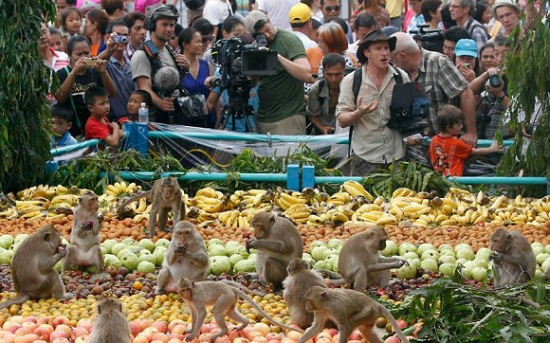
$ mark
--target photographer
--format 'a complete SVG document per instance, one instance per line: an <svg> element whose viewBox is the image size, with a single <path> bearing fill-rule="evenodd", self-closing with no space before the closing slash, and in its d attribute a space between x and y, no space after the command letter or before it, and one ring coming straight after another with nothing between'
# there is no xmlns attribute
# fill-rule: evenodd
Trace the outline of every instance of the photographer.
<svg viewBox="0 0 550 343"><path fill-rule="evenodd" d="M180 74L180 81L184 75L189 64L184 55L179 54L175 54L167 44L174 34L176 21L180 15L167 6L161 6L154 10L146 19L143 26L150 31L151 39L143 44L141 48L134 53L131 62L133 77L138 89L147 91L152 97L153 105L149 110L150 120L165 123L170 123L170 114L172 113L175 119L181 118L182 112L180 108L175 103L175 98L171 96L167 96L158 90L159 85L154 85L153 82L155 73L162 67L170 67L177 68Z"/></svg>
<svg viewBox="0 0 550 343"><path fill-rule="evenodd" d="M291 32L277 29L271 22L264 12L252 11L245 17L245 26L252 35L264 34L267 41L267 48L277 52L278 66L276 75L259 77L258 91L259 101L258 115L260 132L264 133L294 135L303 135L306 131L305 112L303 94L303 82L312 82L311 70L301 41Z"/></svg>
<svg viewBox="0 0 550 343"><path fill-rule="evenodd" d="M90 42L87 37L80 35L74 35L68 40L67 49L70 59L70 66L58 70L57 73L61 86L54 96L59 104L72 109L74 117L74 123L70 130L71 136L76 137L84 134L84 128L87 120L91 115L84 101L84 93L89 89L93 87L101 87L105 88L110 96L115 96L116 92L116 86L106 70L107 61L99 59L95 60L90 58L91 54Z"/></svg>

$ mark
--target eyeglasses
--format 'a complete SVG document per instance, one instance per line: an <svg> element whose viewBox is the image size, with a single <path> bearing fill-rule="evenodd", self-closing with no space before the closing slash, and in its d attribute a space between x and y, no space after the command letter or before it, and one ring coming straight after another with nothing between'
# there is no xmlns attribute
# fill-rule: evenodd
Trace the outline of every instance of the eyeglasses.
<svg viewBox="0 0 550 343"><path fill-rule="evenodd" d="M341 7L342 6L337 5L335 6L325 6L325 11L330 12L334 11L336 12L340 11Z"/></svg>
<svg viewBox="0 0 550 343"><path fill-rule="evenodd" d="M211 41L214 40L214 36L205 36L203 37L202 38L202 43L206 43Z"/></svg>

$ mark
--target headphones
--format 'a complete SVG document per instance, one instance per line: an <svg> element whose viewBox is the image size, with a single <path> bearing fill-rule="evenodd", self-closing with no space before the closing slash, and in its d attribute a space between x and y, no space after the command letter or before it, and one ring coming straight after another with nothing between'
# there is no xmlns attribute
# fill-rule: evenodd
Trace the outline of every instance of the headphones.
<svg viewBox="0 0 550 343"><path fill-rule="evenodd" d="M156 8L145 18L143 26L146 30L151 31L151 32L156 30L156 21L164 17L166 18L167 13L165 12L170 12L172 15L177 16L179 15L177 11L173 11L171 7L164 5L163 5Z"/></svg>

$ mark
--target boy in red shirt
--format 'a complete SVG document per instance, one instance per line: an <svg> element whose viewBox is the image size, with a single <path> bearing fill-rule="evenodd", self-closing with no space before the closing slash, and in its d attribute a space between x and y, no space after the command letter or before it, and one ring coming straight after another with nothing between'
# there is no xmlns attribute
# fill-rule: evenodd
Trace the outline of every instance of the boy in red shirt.
<svg viewBox="0 0 550 343"><path fill-rule="evenodd" d="M452 105L445 105L438 111L437 119L440 133L432 138L429 149L431 162L435 171L440 170L444 176L463 176L464 162L471 155L487 155L499 151L498 142L494 142L489 148L473 148L458 138L463 125L464 115L460 109Z"/></svg>
<svg viewBox="0 0 550 343"><path fill-rule="evenodd" d="M104 88L98 87L93 87L85 92L85 102L90 113L90 116L87 121L85 127L85 139L98 139L110 146L116 147L119 143L124 134L117 123L110 123L107 117L110 111L109 94Z"/></svg>

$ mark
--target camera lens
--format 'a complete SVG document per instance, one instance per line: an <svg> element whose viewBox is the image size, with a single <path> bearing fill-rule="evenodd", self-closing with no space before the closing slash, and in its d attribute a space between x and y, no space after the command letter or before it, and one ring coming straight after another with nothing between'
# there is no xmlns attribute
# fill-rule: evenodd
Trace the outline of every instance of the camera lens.
<svg viewBox="0 0 550 343"><path fill-rule="evenodd" d="M499 75L497 74L490 76L489 81L490 86L494 88L498 88L502 85L502 81Z"/></svg>

